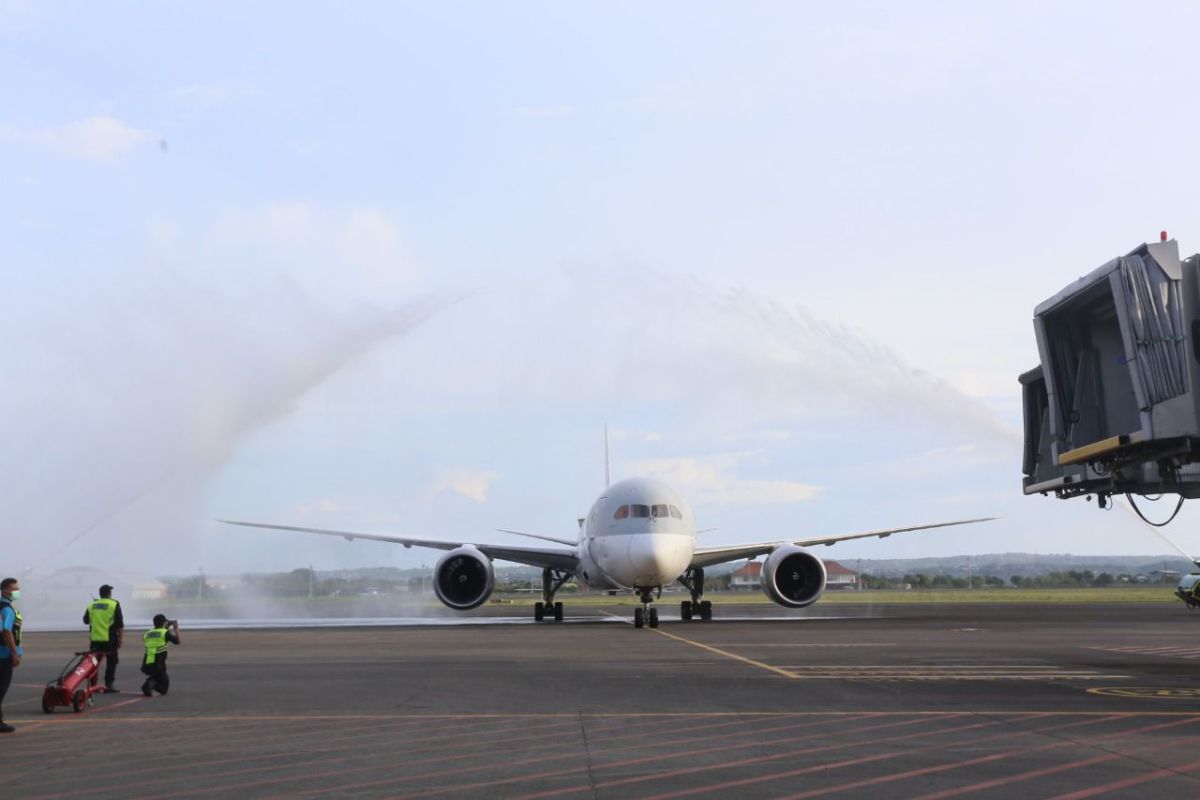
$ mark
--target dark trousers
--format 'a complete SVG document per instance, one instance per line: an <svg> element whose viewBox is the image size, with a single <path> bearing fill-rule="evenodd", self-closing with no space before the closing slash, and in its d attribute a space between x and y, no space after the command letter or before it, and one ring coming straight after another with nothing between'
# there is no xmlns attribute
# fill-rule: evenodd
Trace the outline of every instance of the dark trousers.
<svg viewBox="0 0 1200 800"><path fill-rule="evenodd" d="M11 683L13 673L12 656L0 659L0 723L2 723L4 718L3 713L3 701Z"/></svg>
<svg viewBox="0 0 1200 800"><path fill-rule="evenodd" d="M103 652L105 655L105 677L104 684L109 687L113 686L115 678L116 669L119 662L118 648L116 642L91 642L90 650L94 652Z"/></svg>
<svg viewBox="0 0 1200 800"><path fill-rule="evenodd" d="M168 694L170 681L167 672L166 662L162 661L154 664L143 665L141 669L148 676L145 683L153 691L157 691L162 695Z"/></svg>

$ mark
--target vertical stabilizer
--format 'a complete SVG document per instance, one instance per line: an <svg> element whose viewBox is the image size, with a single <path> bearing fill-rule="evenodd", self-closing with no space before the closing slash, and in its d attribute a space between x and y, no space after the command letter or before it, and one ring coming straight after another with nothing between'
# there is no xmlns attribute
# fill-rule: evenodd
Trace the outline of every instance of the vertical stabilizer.
<svg viewBox="0 0 1200 800"><path fill-rule="evenodd" d="M611 484L610 469L609 444L608 427L606 422L604 428L604 482L605 480L604 488L607 489Z"/></svg>

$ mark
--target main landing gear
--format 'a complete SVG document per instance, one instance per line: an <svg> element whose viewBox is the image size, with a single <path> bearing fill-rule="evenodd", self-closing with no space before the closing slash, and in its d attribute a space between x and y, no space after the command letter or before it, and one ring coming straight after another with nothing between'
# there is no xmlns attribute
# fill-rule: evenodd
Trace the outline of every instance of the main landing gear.
<svg viewBox="0 0 1200 800"><path fill-rule="evenodd" d="M685 621L690 621L696 618L705 621L712 621L712 606L711 601L703 600L704 572L702 568L690 568L679 578L679 582L691 593L691 600L681 601L681 618Z"/></svg>
<svg viewBox="0 0 1200 800"><path fill-rule="evenodd" d="M559 622L563 621L563 603L553 601L555 593L572 577L571 573L562 572L545 568L543 572L543 586L542 591L543 601L535 602L534 611L535 621L542 622L548 615L552 617L554 621Z"/></svg>
<svg viewBox="0 0 1200 800"><path fill-rule="evenodd" d="M652 607L651 589L648 588L638 589L642 606L634 609L634 627L640 629L647 625L651 628L659 628L659 620L657 608Z"/></svg>

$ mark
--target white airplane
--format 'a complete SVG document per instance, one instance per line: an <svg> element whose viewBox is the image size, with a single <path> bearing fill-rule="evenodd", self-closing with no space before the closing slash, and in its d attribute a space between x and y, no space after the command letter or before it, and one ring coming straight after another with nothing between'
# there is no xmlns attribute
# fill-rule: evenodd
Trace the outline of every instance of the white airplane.
<svg viewBox="0 0 1200 800"><path fill-rule="evenodd" d="M650 605L665 585L678 581L690 592L691 599L681 602L682 619L712 619L712 603L704 598L704 568L769 553L761 572L762 588L773 601L788 608L803 608L817 601L826 586L826 571L822 560L803 548L869 537L885 538L891 534L989 521L990 517L816 538L697 548L694 518L686 500L664 482L649 478L630 478L611 485L593 504L587 517L579 520L579 535L572 540L506 530L502 531L551 542L558 547L530 547L441 541L327 529L224 520L228 524L380 541L449 551L435 565L433 586L438 599L449 608L464 611L483 605L494 589L494 559L540 567L543 571L542 601L535 603L535 619L563 620L563 604L554 600L557 591L574 576L581 588L634 591L643 603L634 612L634 627L658 627L658 610Z"/></svg>

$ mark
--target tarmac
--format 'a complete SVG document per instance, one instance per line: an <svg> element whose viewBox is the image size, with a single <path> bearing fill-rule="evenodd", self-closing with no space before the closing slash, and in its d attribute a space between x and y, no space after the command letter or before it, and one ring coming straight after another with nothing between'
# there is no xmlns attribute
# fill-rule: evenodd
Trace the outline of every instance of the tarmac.
<svg viewBox="0 0 1200 800"><path fill-rule="evenodd" d="M658 630L632 628L630 607L602 604L569 603L566 623L535 623L508 608L467 617L483 624L212 630L183 630L184 644L171 650L172 693L149 700L138 693L137 651L126 647L117 678L125 693L99 696L84 713L40 711L41 686L60 672L80 634L31 632L4 709L17 732L0 738L0 786L13 798L340 797L672 798L677 797L1188 797L1200 788L1200 615L1181 605L838 605L793 612L771 606L720 606L713 622L683 622L666 614Z"/></svg>

